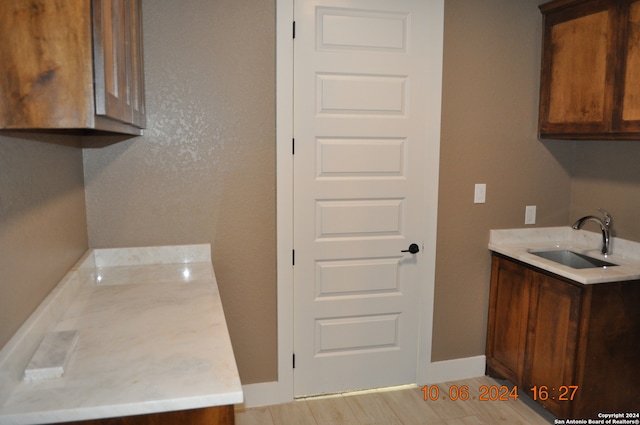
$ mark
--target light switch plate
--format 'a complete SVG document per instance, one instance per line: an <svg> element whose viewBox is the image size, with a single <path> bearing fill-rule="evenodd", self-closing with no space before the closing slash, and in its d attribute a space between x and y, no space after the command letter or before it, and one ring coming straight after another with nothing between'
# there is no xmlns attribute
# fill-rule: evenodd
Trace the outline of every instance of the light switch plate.
<svg viewBox="0 0 640 425"><path fill-rule="evenodd" d="M474 197L474 203L478 204L483 203L485 203L486 199L486 184L475 184Z"/></svg>

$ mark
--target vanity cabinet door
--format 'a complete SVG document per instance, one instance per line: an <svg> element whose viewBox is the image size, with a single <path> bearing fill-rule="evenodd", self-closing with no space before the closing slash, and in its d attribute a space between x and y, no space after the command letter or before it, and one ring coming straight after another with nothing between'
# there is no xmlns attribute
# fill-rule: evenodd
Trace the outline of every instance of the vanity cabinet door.
<svg viewBox="0 0 640 425"><path fill-rule="evenodd" d="M578 348L578 331L581 314L582 296L582 288L577 286L544 274L532 272L531 298L524 365L523 390L533 397L531 387L546 387L548 398L537 393L537 401L559 417L569 417L570 403L560 399L560 388L578 385L575 374Z"/></svg>
<svg viewBox="0 0 640 425"><path fill-rule="evenodd" d="M561 386L579 385L580 381L576 375L580 339L579 330L582 316L583 294L582 286L541 273L522 264L494 255L492 259L492 271L486 356L488 376L507 379L516 385L520 393L526 393L558 417L569 417L574 403L558 400ZM532 394L533 386L543 387L543 393Z"/></svg>
<svg viewBox="0 0 640 425"><path fill-rule="evenodd" d="M524 267L493 255L492 264L489 315L486 354L487 367L489 375L505 378L515 383L520 383L523 371L528 314L529 315L530 284L529 271Z"/></svg>

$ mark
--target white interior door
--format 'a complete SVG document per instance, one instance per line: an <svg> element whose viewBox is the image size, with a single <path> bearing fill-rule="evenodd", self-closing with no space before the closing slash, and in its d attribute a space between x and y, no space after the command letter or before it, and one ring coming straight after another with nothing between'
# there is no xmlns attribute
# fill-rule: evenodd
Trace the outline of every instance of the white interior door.
<svg viewBox="0 0 640 425"><path fill-rule="evenodd" d="M418 307L427 274L425 252L425 216L435 216L436 204L427 202L427 180L432 174L425 172L427 153L428 43L428 8L424 0L295 0L294 81L294 243L294 392L296 396L403 384L416 382L420 316ZM422 250L417 253L403 252L415 243Z"/></svg>

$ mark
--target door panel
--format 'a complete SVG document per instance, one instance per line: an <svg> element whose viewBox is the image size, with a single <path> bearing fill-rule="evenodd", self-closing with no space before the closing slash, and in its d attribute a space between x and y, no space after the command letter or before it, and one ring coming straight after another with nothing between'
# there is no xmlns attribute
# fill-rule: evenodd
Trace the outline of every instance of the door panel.
<svg viewBox="0 0 640 425"><path fill-rule="evenodd" d="M385 293L398 293L400 286L400 263L397 258L380 258L376 259L343 260L331 261L316 261L316 298L343 297L358 295L366 295L370 296Z"/></svg>
<svg viewBox="0 0 640 425"><path fill-rule="evenodd" d="M317 209L318 239L348 237L377 238L382 235L397 236L402 235L403 221L403 199L383 199L369 200L355 199L353 200L317 200Z"/></svg>
<svg viewBox="0 0 640 425"><path fill-rule="evenodd" d="M340 352L345 354L352 351L371 351L397 348L398 336L398 314L389 314L385 315L374 315L355 317L339 317L328 319L320 319L316 321L316 344L317 350L315 355L333 354Z"/></svg>
<svg viewBox="0 0 640 425"><path fill-rule="evenodd" d="M405 96L406 79L398 76L387 76L381 75L377 76L346 74L340 75L318 75L316 84L318 88L317 98L318 102L317 111L319 115L344 114L363 114L386 115L392 114L403 115L405 106Z"/></svg>
<svg viewBox="0 0 640 425"><path fill-rule="evenodd" d="M383 177L405 177L406 149L406 141L401 138L378 138L344 139L334 138L318 139L317 166L317 179L329 178L358 177L368 178Z"/></svg>
<svg viewBox="0 0 640 425"><path fill-rule="evenodd" d="M406 51L407 15L403 13L395 13L390 11L354 10L343 8L318 7L317 15L318 50L326 50L341 49L358 51L365 50L371 50L393 52Z"/></svg>
<svg viewBox="0 0 640 425"><path fill-rule="evenodd" d="M303 395L412 383L416 382L420 290L426 275L424 253L403 253L411 243L423 244L426 199L424 162L426 158L426 89L427 61L425 43L429 42L420 23L425 21L427 7L419 0L381 1L369 0L295 0L296 35L294 45L294 239L295 255L294 278L294 394Z"/></svg>

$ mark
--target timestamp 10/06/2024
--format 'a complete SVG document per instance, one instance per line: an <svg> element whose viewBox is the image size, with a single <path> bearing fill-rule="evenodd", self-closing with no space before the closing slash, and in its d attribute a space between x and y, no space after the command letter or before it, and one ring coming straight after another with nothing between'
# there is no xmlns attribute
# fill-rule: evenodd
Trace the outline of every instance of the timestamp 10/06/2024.
<svg viewBox="0 0 640 425"><path fill-rule="evenodd" d="M510 387L505 385L483 385L478 388L478 396L471 395L469 387L466 385L459 386L453 385L448 388L448 392L440 389L437 385L430 385L421 387L424 401L436 401L442 399L458 400L501 401L514 401L518 399L519 395L517 386ZM557 387L541 386L534 386L530 388L530 396L537 401L555 400L562 401L570 401L574 399L578 390L579 386L575 385L564 385Z"/></svg>

